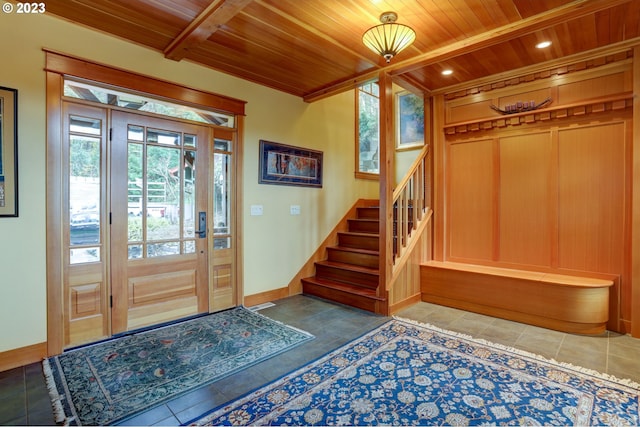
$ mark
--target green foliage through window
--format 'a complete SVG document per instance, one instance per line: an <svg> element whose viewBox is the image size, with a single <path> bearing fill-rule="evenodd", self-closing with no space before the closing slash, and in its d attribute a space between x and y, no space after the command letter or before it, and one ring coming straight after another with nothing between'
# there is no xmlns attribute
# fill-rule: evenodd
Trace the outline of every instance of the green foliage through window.
<svg viewBox="0 0 640 427"><path fill-rule="evenodd" d="M370 174L379 174L379 89L377 83L369 83L359 87L357 91L358 113L358 172Z"/></svg>

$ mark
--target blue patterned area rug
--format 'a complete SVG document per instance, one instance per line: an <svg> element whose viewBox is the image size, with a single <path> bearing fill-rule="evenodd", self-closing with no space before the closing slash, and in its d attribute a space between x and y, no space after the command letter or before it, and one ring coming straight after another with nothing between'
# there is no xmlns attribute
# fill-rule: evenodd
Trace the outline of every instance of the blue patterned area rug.
<svg viewBox="0 0 640 427"><path fill-rule="evenodd" d="M478 340L452 332L400 319L394 319L375 330L318 360L192 422L198 425L579 425L639 425L639 384L623 381L588 370L555 362L532 354Z"/></svg>
<svg viewBox="0 0 640 427"><path fill-rule="evenodd" d="M206 384L213 382L294 347L313 338L310 334L288 326L241 307L171 325L70 351L43 361L43 365L57 421L82 425L110 425L130 417L139 412Z"/></svg>

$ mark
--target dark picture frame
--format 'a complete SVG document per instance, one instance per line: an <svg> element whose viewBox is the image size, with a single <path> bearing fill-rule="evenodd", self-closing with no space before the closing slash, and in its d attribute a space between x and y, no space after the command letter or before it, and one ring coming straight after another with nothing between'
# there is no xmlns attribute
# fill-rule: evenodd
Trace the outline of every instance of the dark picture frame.
<svg viewBox="0 0 640 427"><path fill-rule="evenodd" d="M260 152L259 165L260 170L259 177L259 184L267 184L311 187L322 188L323 152L283 144L264 140L260 140L259 154Z"/></svg>
<svg viewBox="0 0 640 427"><path fill-rule="evenodd" d="M18 90L0 86L0 217L18 217L18 133Z"/></svg>
<svg viewBox="0 0 640 427"><path fill-rule="evenodd" d="M424 146L425 141L425 129L424 102L423 98L409 91L404 91L396 93L396 149L399 150L411 149Z"/></svg>

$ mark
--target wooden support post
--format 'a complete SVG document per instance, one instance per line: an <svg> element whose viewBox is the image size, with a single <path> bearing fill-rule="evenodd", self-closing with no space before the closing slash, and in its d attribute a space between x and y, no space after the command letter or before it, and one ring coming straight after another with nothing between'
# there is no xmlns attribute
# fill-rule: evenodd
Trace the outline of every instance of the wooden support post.
<svg viewBox="0 0 640 427"><path fill-rule="evenodd" d="M384 72L379 74L380 112L380 204L379 241L380 271L378 291L379 295L386 298L388 294L387 287L391 280L393 261L393 204L394 168L394 123L392 78ZM383 311L383 315L388 313L388 301L387 306Z"/></svg>

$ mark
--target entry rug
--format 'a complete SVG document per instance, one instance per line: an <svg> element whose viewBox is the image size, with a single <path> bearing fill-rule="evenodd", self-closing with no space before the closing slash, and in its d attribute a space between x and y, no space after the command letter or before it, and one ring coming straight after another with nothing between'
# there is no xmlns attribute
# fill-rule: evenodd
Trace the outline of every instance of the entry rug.
<svg viewBox="0 0 640 427"><path fill-rule="evenodd" d="M45 360L43 365L56 416L56 421L81 425L110 425L179 395L215 381L294 347L314 337L308 333L288 326L241 307L176 324L73 350Z"/></svg>
<svg viewBox="0 0 640 427"><path fill-rule="evenodd" d="M622 381L588 370L552 361L535 355L410 321L394 319L375 330L318 360L193 422L199 425L512 425L639 425L639 385L627 380Z"/></svg>

